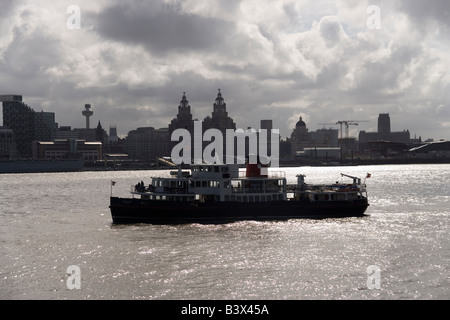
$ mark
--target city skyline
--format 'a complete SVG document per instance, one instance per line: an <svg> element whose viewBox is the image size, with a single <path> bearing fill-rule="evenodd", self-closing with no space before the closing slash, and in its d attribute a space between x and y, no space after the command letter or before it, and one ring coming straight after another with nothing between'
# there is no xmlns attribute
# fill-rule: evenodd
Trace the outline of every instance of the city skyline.
<svg viewBox="0 0 450 320"><path fill-rule="evenodd" d="M121 2L117 1L78 2L74 7L70 1L0 1L4 9L0 14L0 87L3 94L21 94L28 105L38 111L55 112L57 123L83 129L85 121L80 112L85 104L91 104L94 111L91 121L96 124L100 119L105 129L114 124L122 136L139 127L165 128L176 113L182 91L187 93L194 118L202 119L210 114L218 88L222 89L228 112L238 128L259 127L259 120L272 119L274 128L279 128L282 137L289 137L301 115L311 130L322 129L321 123L331 123L346 119L357 119L369 121L351 129L354 137L361 130L377 132L377 118L380 113L389 113L393 120L393 131L407 130L423 139L450 139L450 76L447 70L450 60L449 42L448 38L450 3L434 0L424 3L420 1L321 1L310 3L303 1L154 1L147 3L136 1Z"/></svg>

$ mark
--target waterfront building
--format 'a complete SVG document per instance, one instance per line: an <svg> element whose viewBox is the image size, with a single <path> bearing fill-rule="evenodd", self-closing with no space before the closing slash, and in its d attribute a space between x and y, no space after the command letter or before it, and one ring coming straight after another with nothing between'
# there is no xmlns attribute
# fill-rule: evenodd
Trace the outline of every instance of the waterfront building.
<svg viewBox="0 0 450 320"><path fill-rule="evenodd" d="M71 129L71 126L61 126L57 129L59 130L54 131L52 134L51 140L64 139L78 139L78 132L75 131Z"/></svg>
<svg viewBox="0 0 450 320"><path fill-rule="evenodd" d="M338 134L339 134L337 129L329 129L323 128L316 131L309 132L304 121L300 115L299 121L296 124L290 138L283 144L290 143L290 147L291 157L297 156L298 152L302 151L306 148L336 148L339 146L338 139ZM335 154L335 149L330 149L330 153ZM285 151L280 154L286 156Z"/></svg>
<svg viewBox="0 0 450 320"><path fill-rule="evenodd" d="M416 141L415 140L411 141L410 134L409 130L406 130L394 132L391 131L391 124L390 117L388 113L384 114L379 114L378 121L378 132L367 132L363 130L359 132L359 152L371 155L370 154L384 155L390 152L386 149L386 145L390 147L388 149L396 150L397 154L398 152L399 146L406 146ZM380 147L382 147L383 152L380 152ZM374 143L377 142L381 142L381 141L385 143ZM388 145L390 143L393 145Z"/></svg>
<svg viewBox="0 0 450 320"><path fill-rule="evenodd" d="M42 159L70 159L82 157L85 161L91 161L102 160L102 146L101 142L90 142L78 139L57 139L53 141L33 141L32 145L33 153L32 152L33 159L41 160Z"/></svg>
<svg viewBox="0 0 450 320"><path fill-rule="evenodd" d="M164 128L156 129L152 127L143 127L130 131L124 141L123 148L124 152L128 154L130 158L138 160L149 161L156 161L156 159L170 155L168 148L169 143L168 128Z"/></svg>
<svg viewBox="0 0 450 320"><path fill-rule="evenodd" d="M149 161L149 160L154 161L156 156L155 149L155 129L152 127L142 127L136 129L129 132L125 140L124 145L124 151L133 159Z"/></svg>
<svg viewBox="0 0 450 320"><path fill-rule="evenodd" d="M170 142L169 129L167 128L160 128L154 130L155 140L155 153L158 158L166 157L170 157L169 142Z"/></svg>
<svg viewBox="0 0 450 320"><path fill-rule="evenodd" d="M12 130L5 127L0 127L0 158L6 159L15 158L17 155L17 148L15 140L14 133Z"/></svg>
<svg viewBox="0 0 450 320"><path fill-rule="evenodd" d="M408 152L408 157L413 158L422 158L431 159L446 158L450 158L450 141L435 141L431 142L412 148Z"/></svg>
<svg viewBox="0 0 450 320"><path fill-rule="evenodd" d="M58 125L55 121L55 114L50 112L37 112L23 102L21 95L1 95L0 99L3 103L3 125L13 131L16 141L18 156L25 157L32 157L32 143L34 140L45 141L51 140L53 132L58 129Z"/></svg>
<svg viewBox="0 0 450 320"><path fill-rule="evenodd" d="M213 111L211 116L206 116L203 122L203 130L205 131L212 128L217 129L222 132L223 136L227 135L225 130L230 129L236 130L236 125L231 117L228 116L228 112L226 110L226 104L221 92L219 88L217 96L213 105Z"/></svg>
<svg viewBox="0 0 450 320"><path fill-rule="evenodd" d="M410 134L409 130L405 130L396 132L391 132L391 125L390 118L389 114L379 114L378 121L378 132L367 132L363 130L359 134L359 140L360 146L369 142L378 141L385 141L402 143L406 144L410 144Z"/></svg>
<svg viewBox="0 0 450 320"><path fill-rule="evenodd" d="M306 158L313 159L318 160L316 159L327 160L336 160L340 158L341 156L341 148L337 147L332 148L334 147L325 148L320 147L316 148L304 148L303 151L298 151L296 155L296 156Z"/></svg>
<svg viewBox="0 0 450 320"><path fill-rule="evenodd" d="M105 144L108 142L108 136L106 132L99 121L97 127L95 128L75 128L74 130L77 134L79 139L91 142L99 141Z"/></svg>
<svg viewBox="0 0 450 320"><path fill-rule="evenodd" d="M299 121L297 122L293 131L291 134L291 154L294 158L297 152L298 151L302 151L305 147L309 147L310 146L307 126L300 115Z"/></svg>
<svg viewBox="0 0 450 320"><path fill-rule="evenodd" d="M168 127L169 141L169 148L171 151L173 147L178 144L178 141L171 141L171 137L173 132L177 129L184 129L188 130L192 138L194 135L194 122L191 111L191 107L186 97L186 92L183 92L182 99L178 107L178 113L176 117L171 122ZM192 140L192 151L193 149L193 138Z"/></svg>
<svg viewBox="0 0 450 320"><path fill-rule="evenodd" d="M226 103L219 88L217 96L213 105L213 110L212 115L204 118L202 126L203 130L203 134L207 130L211 129L215 129L219 130L224 138L223 141L223 156L225 156L227 151L226 148L226 130L229 129L236 130L236 125L232 118L228 116L228 112L226 110ZM203 141L203 149L211 142ZM225 158L222 157L221 161L225 164ZM233 150L233 157L235 154L235 150Z"/></svg>

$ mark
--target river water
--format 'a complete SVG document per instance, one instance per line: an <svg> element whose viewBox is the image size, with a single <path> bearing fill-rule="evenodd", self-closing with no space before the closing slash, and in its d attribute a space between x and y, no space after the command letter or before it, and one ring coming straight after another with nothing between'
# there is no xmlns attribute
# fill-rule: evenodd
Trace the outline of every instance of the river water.
<svg viewBox="0 0 450 320"><path fill-rule="evenodd" d="M216 225L193 224L174 226L133 225L121 226L112 225L108 204L110 194L128 196L131 186L142 180L146 183L151 175L167 175L168 171L125 171L62 173L6 174L0 176L0 299L162 299L243 300L379 299L450 299L450 165L385 165L379 166L283 168L289 183L295 183L297 173L306 174L306 183L328 183L338 181L341 173L363 177L370 171L372 177L366 180L370 205L367 217L338 219L259 222L250 221ZM111 179L117 183L111 190Z"/></svg>

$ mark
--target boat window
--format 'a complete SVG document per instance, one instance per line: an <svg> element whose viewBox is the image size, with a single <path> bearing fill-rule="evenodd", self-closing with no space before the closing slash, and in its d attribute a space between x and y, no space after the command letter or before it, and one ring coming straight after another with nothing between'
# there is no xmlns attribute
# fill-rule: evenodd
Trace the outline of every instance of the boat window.
<svg viewBox="0 0 450 320"><path fill-rule="evenodd" d="M249 196L249 202L254 202L254 197L253 196Z"/></svg>
<svg viewBox="0 0 450 320"><path fill-rule="evenodd" d="M259 196L255 196L255 202L260 202L260 197Z"/></svg>
<svg viewBox="0 0 450 320"><path fill-rule="evenodd" d="M202 187L207 187L207 181L202 181Z"/></svg>

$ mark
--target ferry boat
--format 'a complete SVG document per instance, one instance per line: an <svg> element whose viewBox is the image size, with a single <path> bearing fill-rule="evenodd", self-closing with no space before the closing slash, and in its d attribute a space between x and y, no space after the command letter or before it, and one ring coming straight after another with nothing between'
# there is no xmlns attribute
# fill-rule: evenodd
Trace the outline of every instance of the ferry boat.
<svg viewBox="0 0 450 320"><path fill-rule="evenodd" d="M110 210L114 224L147 223L156 224L223 223L245 220L284 220L298 218L325 218L363 216L369 205L365 183L361 183L361 178L341 174L342 177L353 179L351 183L335 183L327 185L310 185L305 183L305 175L298 174L296 184L288 184L284 172L272 172L258 164L247 164L245 171L239 171L239 165L231 164L202 164L190 166L190 172L180 169L171 172L171 177L154 177L149 184L141 182L131 187L131 198L110 197Z"/></svg>

